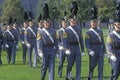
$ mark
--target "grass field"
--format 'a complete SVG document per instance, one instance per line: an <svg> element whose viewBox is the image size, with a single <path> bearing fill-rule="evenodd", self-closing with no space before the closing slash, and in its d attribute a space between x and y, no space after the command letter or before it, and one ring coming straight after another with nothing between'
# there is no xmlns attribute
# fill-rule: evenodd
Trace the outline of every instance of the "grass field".
<svg viewBox="0 0 120 80"><path fill-rule="evenodd" d="M2 57L3 65L0 66L0 80L40 80L41 75L40 70L41 72L40 65L41 67L41 63L42 62L38 63L38 68L34 69L34 68L29 67L27 61L24 65L22 62L22 51L20 43L19 46L16 56L16 61L15 65L9 64L7 64L6 53L4 50L2 53ZM88 54L86 52L85 56L82 57L82 67L81 76L81 80L87 80L87 79L89 64ZM104 69L104 79L102 80L111 80L109 79L110 73L110 63L109 65L108 60L109 59L105 58ZM58 70L58 60L56 57L55 66L55 80L65 80L66 68L67 63L65 62L64 66L63 77L64 78L59 78L57 74ZM94 79L92 80L97 80L97 66L94 72ZM107 29L103 29L104 34L105 38L105 42L106 41L106 37L108 33L106 32L108 32ZM72 76L75 77L75 64L72 70ZM48 75L47 73L46 78L45 80L48 80ZM85 30L84 28L83 33L85 33L86 29Z"/></svg>

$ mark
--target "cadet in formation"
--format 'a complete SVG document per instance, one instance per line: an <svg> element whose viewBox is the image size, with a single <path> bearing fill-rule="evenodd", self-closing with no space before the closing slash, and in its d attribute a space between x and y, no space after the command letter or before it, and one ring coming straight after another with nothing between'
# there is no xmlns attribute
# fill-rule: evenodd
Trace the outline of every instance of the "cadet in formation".
<svg viewBox="0 0 120 80"><path fill-rule="evenodd" d="M112 69L110 70L112 70L111 79L109 80L118 80L118 78L120 74L120 15L119 17L120 14L115 14L117 15L115 18L113 26L114 26L114 30L111 32L109 34L107 38L107 42L106 49L107 47L107 52L109 55L108 56L110 59L110 61ZM120 12L120 11L119 9L118 13Z"/></svg>
<svg viewBox="0 0 120 80"><path fill-rule="evenodd" d="M27 31L28 25L28 21L24 21L23 24L23 26L21 30L20 31L20 38L22 45L23 53L22 57L23 61L24 64L26 61L27 46L26 44L27 42Z"/></svg>
<svg viewBox="0 0 120 80"><path fill-rule="evenodd" d="M63 44L65 51L66 54L69 55L68 58L67 71L66 76L66 80L69 80L71 77L70 73L72 70L72 68L74 64L75 61L76 63L76 76L75 80L80 80L81 78L80 79L81 71L81 54L84 54L84 46L82 32L80 27L76 26L77 21L76 20L72 15L70 18L70 22L69 20L70 24L70 26L66 28L68 29L65 30L65 34L63 36Z"/></svg>
<svg viewBox="0 0 120 80"><path fill-rule="evenodd" d="M56 42L56 36L55 38L56 34L56 32L52 27L51 29L51 24L50 20L46 20L48 19L44 20L43 25L44 23L44 28L40 31L39 31L37 36L38 40L37 38L38 42L37 44L38 46L38 53L41 58L42 56L42 67L41 74L42 72L41 79L41 80L45 80L45 77L46 73L48 67L49 70L49 80L54 80L54 71L55 73L54 69L55 65L54 66L55 62L55 50L56 44L55 46Z"/></svg>
<svg viewBox="0 0 120 80"><path fill-rule="evenodd" d="M3 26L0 26L0 66L2 63L1 54L3 47L3 38L4 40L3 32L1 28Z"/></svg>
<svg viewBox="0 0 120 80"><path fill-rule="evenodd" d="M58 42L57 40L59 51L59 62L58 75L60 77L62 77L62 73L63 67L64 62L67 55L65 53L63 46L63 38L64 36L63 35L65 34L65 30L67 27L67 21L63 18L62 17L61 23L61 27L58 31L57 33L58 35Z"/></svg>
<svg viewBox="0 0 120 80"><path fill-rule="evenodd" d="M91 23L91 27L86 33L85 38L85 42L86 48L88 52L89 56L89 71L88 80L92 80L93 74L93 72L95 68L97 65L98 63L98 80L102 80L103 78L103 69L104 57L103 57L105 50L105 46L103 37L103 33L102 30L98 29L97 27L97 23L98 23L96 19L92 19L94 20L91 20L90 25Z"/></svg>
<svg viewBox="0 0 120 80"><path fill-rule="evenodd" d="M37 36L37 25L36 27L31 19L29 22L29 27L27 29L27 40L28 54L28 58L29 66L32 67L32 50L34 54L33 55L33 67L36 68L37 66L37 40L36 42Z"/></svg>
<svg viewBox="0 0 120 80"><path fill-rule="evenodd" d="M13 27L12 18L10 18L9 25L8 23L7 29L4 35L5 41L5 45L7 49L7 58L9 64L10 62L12 57L12 64L15 64L16 51L16 47L18 42L18 33Z"/></svg>

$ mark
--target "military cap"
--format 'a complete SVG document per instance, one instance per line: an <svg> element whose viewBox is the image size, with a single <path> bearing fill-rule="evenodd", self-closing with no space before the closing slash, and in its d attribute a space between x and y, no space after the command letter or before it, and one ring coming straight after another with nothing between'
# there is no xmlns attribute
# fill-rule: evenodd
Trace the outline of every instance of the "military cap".
<svg viewBox="0 0 120 80"><path fill-rule="evenodd" d="M41 12L38 18L38 22L42 22L42 15Z"/></svg>
<svg viewBox="0 0 120 80"><path fill-rule="evenodd" d="M98 11L97 13L97 7L93 6L91 9L90 14L91 12L91 20L93 20L97 19L97 15Z"/></svg>
<svg viewBox="0 0 120 80"><path fill-rule="evenodd" d="M116 8L114 19L114 22L119 22L120 24L120 4L119 2Z"/></svg>
<svg viewBox="0 0 120 80"><path fill-rule="evenodd" d="M13 19L11 15L9 18L8 25L12 25L13 23Z"/></svg>
<svg viewBox="0 0 120 80"><path fill-rule="evenodd" d="M43 9L43 20L46 21L50 21L49 12L49 7L47 3L45 3Z"/></svg>
<svg viewBox="0 0 120 80"><path fill-rule="evenodd" d="M76 1L73 1L71 5L71 7L70 11L72 16L77 17L78 6Z"/></svg>

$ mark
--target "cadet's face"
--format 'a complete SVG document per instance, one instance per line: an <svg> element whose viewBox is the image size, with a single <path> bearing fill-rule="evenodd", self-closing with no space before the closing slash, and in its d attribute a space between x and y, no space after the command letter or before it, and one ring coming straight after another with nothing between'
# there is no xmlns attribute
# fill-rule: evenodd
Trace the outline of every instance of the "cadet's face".
<svg viewBox="0 0 120 80"><path fill-rule="evenodd" d="M116 22L114 25L116 30L120 30L120 23Z"/></svg>
<svg viewBox="0 0 120 80"><path fill-rule="evenodd" d="M47 27L45 28L50 27L50 25L51 25L49 21L44 21L44 27Z"/></svg>
<svg viewBox="0 0 120 80"><path fill-rule="evenodd" d="M91 21L91 27L95 28L96 26L97 28L98 22L97 21Z"/></svg>
<svg viewBox="0 0 120 80"><path fill-rule="evenodd" d="M39 27L43 27L43 23L41 22L39 22L38 25Z"/></svg>
<svg viewBox="0 0 120 80"><path fill-rule="evenodd" d="M28 23L24 22L23 25L26 29L27 25L28 27Z"/></svg>
<svg viewBox="0 0 120 80"><path fill-rule="evenodd" d="M33 26L33 22L29 22L29 26L32 27Z"/></svg>
<svg viewBox="0 0 120 80"><path fill-rule="evenodd" d="M75 20L77 19L70 19L70 24L71 26L75 26L77 21Z"/></svg>
<svg viewBox="0 0 120 80"><path fill-rule="evenodd" d="M62 21L61 25L62 23L62 27L67 27L67 22L66 21Z"/></svg>

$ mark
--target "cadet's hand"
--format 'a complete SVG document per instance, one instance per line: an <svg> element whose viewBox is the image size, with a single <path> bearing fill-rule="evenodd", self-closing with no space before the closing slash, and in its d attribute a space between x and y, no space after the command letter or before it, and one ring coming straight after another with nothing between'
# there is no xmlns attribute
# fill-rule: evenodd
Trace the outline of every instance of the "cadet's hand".
<svg viewBox="0 0 120 80"><path fill-rule="evenodd" d="M39 57L43 58L43 53L38 53Z"/></svg>
<svg viewBox="0 0 120 80"><path fill-rule="evenodd" d="M82 54L83 57L85 54L85 52L80 53Z"/></svg>
<svg viewBox="0 0 120 80"><path fill-rule="evenodd" d="M28 43L27 46L29 48L32 46Z"/></svg>
<svg viewBox="0 0 120 80"><path fill-rule="evenodd" d="M72 52L68 49L66 49L65 53L68 55L72 54L70 53Z"/></svg>
<svg viewBox="0 0 120 80"><path fill-rule="evenodd" d="M111 60L116 61L118 59L113 55L111 55L110 58Z"/></svg>
<svg viewBox="0 0 120 80"><path fill-rule="evenodd" d="M95 52L94 51L90 51L89 54L92 56L94 56Z"/></svg>
<svg viewBox="0 0 120 80"><path fill-rule="evenodd" d="M59 49L60 50L64 50L64 47L60 45L58 45Z"/></svg>
<svg viewBox="0 0 120 80"><path fill-rule="evenodd" d="M8 48L9 48L9 45L6 44L5 47Z"/></svg>
<svg viewBox="0 0 120 80"><path fill-rule="evenodd" d="M23 42L22 40L22 44L25 44L24 40Z"/></svg>

